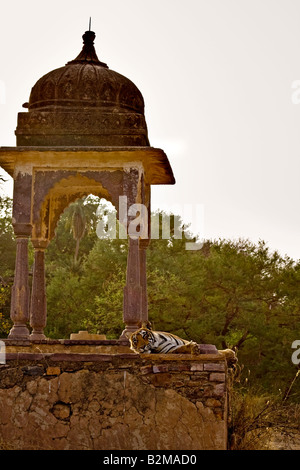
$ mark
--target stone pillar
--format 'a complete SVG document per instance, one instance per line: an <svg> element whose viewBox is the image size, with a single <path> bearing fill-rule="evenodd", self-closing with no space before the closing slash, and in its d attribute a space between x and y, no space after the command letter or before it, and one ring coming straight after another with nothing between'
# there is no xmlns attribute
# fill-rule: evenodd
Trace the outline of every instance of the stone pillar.
<svg viewBox="0 0 300 470"><path fill-rule="evenodd" d="M46 339L43 331L46 325L47 316L46 295L45 272L45 262L44 258L45 254L45 250L49 242L47 241L32 240L34 248L34 261L33 274L31 298L30 317L30 324L33 329L29 339L38 340Z"/></svg>
<svg viewBox="0 0 300 470"><path fill-rule="evenodd" d="M9 334L8 338L11 339L20 340L29 339L29 331L26 325L29 319L29 283L28 260L28 241L29 237L24 229L23 233L16 233L15 229L16 239L16 259L14 281L12 289L11 306L11 318L14 324Z"/></svg>
<svg viewBox="0 0 300 470"><path fill-rule="evenodd" d="M140 273L139 240L138 238L130 237L128 239L128 249L127 270L126 285L124 289L123 312L123 320L125 324L125 329L120 337L126 337L125 334L134 332L138 329L141 320L142 298L142 288L140 282Z"/></svg>
<svg viewBox="0 0 300 470"><path fill-rule="evenodd" d="M147 285L147 271L146 262L147 254L148 240L140 240L139 251L140 274L141 294L141 322L148 322L148 308Z"/></svg>
<svg viewBox="0 0 300 470"><path fill-rule="evenodd" d="M142 182L142 203L146 206L147 210L145 214L147 217L147 223L145 220L145 230L143 236L139 241L140 255L140 280L142 291L141 322L148 322L148 307L147 284L147 250L150 243L151 237L151 204L150 185L145 183L143 177Z"/></svg>

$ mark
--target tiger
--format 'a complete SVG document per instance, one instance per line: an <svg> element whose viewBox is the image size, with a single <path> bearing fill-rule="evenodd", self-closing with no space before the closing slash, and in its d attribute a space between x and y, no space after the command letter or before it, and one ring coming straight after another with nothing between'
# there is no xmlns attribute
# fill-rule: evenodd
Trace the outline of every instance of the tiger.
<svg viewBox="0 0 300 470"><path fill-rule="evenodd" d="M196 355L200 354L198 344L193 341L188 341L168 332L157 331L153 331L151 325L149 322L142 324L141 328L129 335L130 349L136 353L153 354L164 354L175 353L180 354L182 353Z"/></svg>

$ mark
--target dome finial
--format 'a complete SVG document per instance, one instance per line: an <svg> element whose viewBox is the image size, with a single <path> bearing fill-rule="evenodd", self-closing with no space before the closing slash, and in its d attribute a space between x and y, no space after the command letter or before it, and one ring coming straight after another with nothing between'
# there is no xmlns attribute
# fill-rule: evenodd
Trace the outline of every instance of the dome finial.
<svg viewBox="0 0 300 470"><path fill-rule="evenodd" d="M82 50L78 56L73 60L66 64L83 63L87 63L99 65L108 68L107 64L103 63L98 58L94 46L94 41L96 36L94 32L90 30L91 26L91 16L89 22L89 30L84 33L82 37L84 44Z"/></svg>

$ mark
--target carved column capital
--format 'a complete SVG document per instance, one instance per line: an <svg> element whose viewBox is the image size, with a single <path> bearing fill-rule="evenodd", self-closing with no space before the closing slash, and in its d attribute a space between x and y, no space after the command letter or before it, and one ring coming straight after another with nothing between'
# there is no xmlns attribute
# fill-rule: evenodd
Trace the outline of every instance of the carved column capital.
<svg viewBox="0 0 300 470"><path fill-rule="evenodd" d="M13 219L12 223L14 230L14 231L16 238L28 238L31 236L32 230L32 225L29 223L18 223Z"/></svg>
<svg viewBox="0 0 300 470"><path fill-rule="evenodd" d="M38 250L43 251L47 248L49 244L49 240L45 239L33 239L32 237L31 242L35 250Z"/></svg>

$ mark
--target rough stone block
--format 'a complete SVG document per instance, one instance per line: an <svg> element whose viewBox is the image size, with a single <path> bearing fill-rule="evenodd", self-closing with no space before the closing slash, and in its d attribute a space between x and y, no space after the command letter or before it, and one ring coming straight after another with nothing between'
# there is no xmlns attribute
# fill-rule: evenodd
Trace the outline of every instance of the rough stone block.
<svg viewBox="0 0 300 470"><path fill-rule="evenodd" d="M174 364L168 364L168 369L169 371L180 372L185 372L190 371L190 365L185 363L176 363Z"/></svg>
<svg viewBox="0 0 300 470"><path fill-rule="evenodd" d="M217 354L218 352L218 351L215 345L209 344L199 344L198 346L201 354Z"/></svg>
<svg viewBox="0 0 300 470"><path fill-rule="evenodd" d="M217 363L211 362L209 363L205 363L203 366L205 371L212 371L221 372L225 371L225 365L222 361L222 363Z"/></svg>
<svg viewBox="0 0 300 470"><path fill-rule="evenodd" d="M140 372L143 376L144 375L148 374L152 372L152 365L147 365L149 366L144 366L140 368Z"/></svg>
<svg viewBox="0 0 300 470"><path fill-rule="evenodd" d="M168 372L169 370L169 368L167 364L165 365L154 365L153 368L153 373L159 373Z"/></svg>
<svg viewBox="0 0 300 470"><path fill-rule="evenodd" d="M40 376L44 374L44 370L43 366L25 366L27 367L23 367L22 370L25 375L36 376Z"/></svg>
<svg viewBox="0 0 300 470"><path fill-rule="evenodd" d="M208 406L213 408L220 407L222 406L222 404L218 399L212 398L208 398L205 403L207 407Z"/></svg>
<svg viewBox="0 0 300 470"><path fill-rule="evenodd" d="M202 363L194 363L196 364L192 364L190 368L191 371L202 371L204 370L203 365Z"/></svg>
<svg viewBox="0 0 300 470"><path fill-rule="evenodd" d="M167 387L170 382L172 377L171 374L165 373L161 373L159 374L153 375L151 378L151 383L156 386L163 386Z"/></svg>
<svg viewBox="0 0 300 470"><path fill-rule="evenodd" d="M225 373L212 372L210 375L210 379L208 380L212 381L219 382L224 382L225 380Z"/></svg>
<svg viewBox="0 0 300 470"><path fill-rule="evenodd" d="M46 371L46 375L51 376L56 376L60 375L61 371L60 367L48 367Z"/></svg>
<svg viewBox="0 0 300 470"><path fill-rule="evenodd" d="M57 419L62 420L64 421L69 419L71 412L71 408L70 404L59 402L60 403L55 403L52 409L50 410Z"/></svg>
<svg viewBox="0 0 300 470"><path fill-rule="evenodd" d="M223 383L222 383L215 385L215 386L213 390L213 395L218 397L222 397L224 395L225 391L225 384Z"/></svg>

